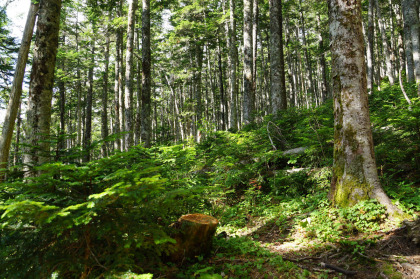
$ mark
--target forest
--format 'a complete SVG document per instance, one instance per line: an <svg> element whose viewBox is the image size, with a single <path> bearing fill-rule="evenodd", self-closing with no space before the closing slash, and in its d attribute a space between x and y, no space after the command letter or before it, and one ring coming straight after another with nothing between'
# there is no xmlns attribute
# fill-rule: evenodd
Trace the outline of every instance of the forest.
<svg viewBox="0 0 420 279"><path fill-rule="evenodd" d="M7 11L16 0L0 2L0 214L0 278L197 278L201 279L252 278L420 278L420 0L114 0L26 0L20 9L28 12L20 38L13 35L13 15Z"/></svg>

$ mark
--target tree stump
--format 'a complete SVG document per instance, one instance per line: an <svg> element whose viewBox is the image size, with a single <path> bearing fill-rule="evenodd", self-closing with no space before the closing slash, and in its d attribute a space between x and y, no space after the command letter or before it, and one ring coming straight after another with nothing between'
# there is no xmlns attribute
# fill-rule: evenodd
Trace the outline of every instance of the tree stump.
<svg viewBox="0 0 420 279"><path fill-rule="evenodd" d="M188 214L180 217L177 222L171 225L171 227L176 229L176 233L172 236L176 241L173 251L170 256L171 261L179 263L183 261L186 258L192 258L199 255L208 255L211 250L212 243L212 239L215 233L219 221L214 217L202 214Z"/></svg>

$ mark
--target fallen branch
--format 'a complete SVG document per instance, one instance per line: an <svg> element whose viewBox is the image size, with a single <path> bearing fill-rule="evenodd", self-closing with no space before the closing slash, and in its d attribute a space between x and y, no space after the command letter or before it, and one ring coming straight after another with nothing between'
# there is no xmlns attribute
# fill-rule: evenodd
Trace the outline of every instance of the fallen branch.
<svg viewBox="0 0 420 279"><path fill-rule="evenodd" d="M330 264L321 262L321 267L331 269L340 273L350 276L357 274L357 272L355 271L347 270Z"/></svg>

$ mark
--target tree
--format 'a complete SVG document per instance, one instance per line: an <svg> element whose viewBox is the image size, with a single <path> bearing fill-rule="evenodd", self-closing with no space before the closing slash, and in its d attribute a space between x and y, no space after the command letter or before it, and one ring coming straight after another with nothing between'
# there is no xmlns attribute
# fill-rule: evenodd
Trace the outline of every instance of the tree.
<svg viewBox="0 0 420 279"><path fill-rule="evenodd" d="M406 40L410 40L414 67L414 74L416 82L418 85L418 94L420 97L420 35L419 6L419 2L415 0L403 0L402 5L403 3L403 9L405 25L408 25L406 30L408 33L405 37Z"/></svg>
<svg viewBox="0 0 420 279"><path fill-rule="evenodd" d="M253 4L253 0L244 0L244 19L243 42L244 69L243 84L243 120L244 124L248 124L253 122L254 114L253 74L253 59L252 38L252 34Z"/></svg>
<svg viewBox="0 0 420 279"><path fill-rule="evenodd" d="M142 64L142 109L141 113L142 117L141 128L141 138L144 143L146 147L150 147L151 143L152 126L151 111L151 60L150 37L150 0L142 0Z"/></svg>
<svg viewBox="0 0 420 279"><path fill-rule="evenodd" d="M282 31L282 0L269 0L270 8L270 52L271 82L270 91L271 89L272 111L275 115L279 110L283 110L287 108L286 87L285 83L284 60L283 44Z"/></svg>
<svg viewBox="0 0 420 279"><path fill-rule="evenodd" d="M373 142L369 116L367 92L366 69L364 54L364 44L361 17L361 0L328 0L329 10L332 64L332 72L334 103L334 156L333 175L329 197L335 205L346 206L353 205L359 201L371 198L375 198L386 207L389 214L401 213L392 203L381 187L377 171L373 148Z"/></svg>
<svg viewBox="0 0 420 279"><path fill-rule="evenodd" d="M229 120L230 118L229 128L233 129L237 129L237 105L236 101L237 95L236 69L237 60L236 37L236 31L235 8L235 0L229 0L229 6L230 10L228 28L228 45L229 53L228 57L229 73L229 87L230 103L231 103L229 112L230 114Z"/></svg>
<svg viewBox="0 0 420 279"><path fill-rule="evenodd" d="M413 23L412 21L413 17L411 14L413 1L411 0L402 0L401 5L402 3L402 10L404 17L404 45L405 49L406 61L407 79L409 83L413 83L415 81L414 68L413 51L412 44L411 27Z"/></svg>
<svg viewBox="0 0 420 279"><path fill-rule="evenodd" d="M27 117L27 133L26 143L30 146L25 156L24 163L34 166L47 162L49 159L49 140L51 117L51 105L55 63L58 45L61 6L62 0L43 0L40 4L37 26L33 63L31 73Z"/></svg>
<svg viewBox="0 0 420 279"><path fill-rule="evenodd" d="M126 136L126 151L133 145L134 133L133 135L134 122L132 110L133 102L133 64L134 42L135 16L138 4L138 0L130 0L129 3L128 26L127 31L126 61L125 84L125 129L127 133Z"/></svg>
<svg viewBox="0 0 420 279"><path fill-rule="evenodd" d="M20 107L22 90L22 84L24 76L30 46L37 13L39 8L39 3L35 4L31 2L24 31L16 65L10 96L9 102L3 126L2 134L0 138L0 168L5 168L7 165L9 154L16 118ZM3 174L0 174L0 181L4 179Z"/></svg>

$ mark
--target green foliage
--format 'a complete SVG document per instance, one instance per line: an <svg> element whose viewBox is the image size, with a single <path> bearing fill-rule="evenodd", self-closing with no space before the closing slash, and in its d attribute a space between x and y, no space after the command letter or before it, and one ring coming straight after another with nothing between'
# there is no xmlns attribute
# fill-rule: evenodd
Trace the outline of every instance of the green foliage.
<svg viewBox="0 0 420 279"><path fill-rule="evenodd" d="M1 184L2 195L9 196L0 204L2 244L0 265L2 272L2 276L10 278L15 276L36 278L46 276L56 272L62 277L78 277L82 274L86 273L99 275L109 270L116 271L132 270L138 272L147 267L147 263L156 262L161 255L169 252L166 243L175 241L169 237L167 225L188 210L199 210L200 202L189 202L197 197L196 189L191 189L191 181L181 179L172 181L172 174L164 161L158 157L164 157L164 153L156 154L139 146L128 151L80 166L57 163L44 165L39 168L43 174L30 180Z"/></svg>

